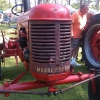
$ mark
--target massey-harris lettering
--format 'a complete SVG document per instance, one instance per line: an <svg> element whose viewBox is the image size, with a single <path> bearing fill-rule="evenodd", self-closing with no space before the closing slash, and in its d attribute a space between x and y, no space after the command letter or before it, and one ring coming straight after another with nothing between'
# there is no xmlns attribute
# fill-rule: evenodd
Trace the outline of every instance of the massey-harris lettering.
<svg viewBox="0 0 100 100"><path fill-rule="evenodd" d="M62 72L68 71L70 66L64 66L66 67L62 67L50 68L41 68L37 67L37 72L46 73L55 73L59 72L57 73Z"/></svg>

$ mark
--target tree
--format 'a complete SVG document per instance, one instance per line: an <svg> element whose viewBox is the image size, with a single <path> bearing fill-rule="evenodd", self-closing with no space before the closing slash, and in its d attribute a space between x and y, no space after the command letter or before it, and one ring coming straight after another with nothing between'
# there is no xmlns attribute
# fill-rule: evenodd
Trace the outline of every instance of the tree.
<svg viewBox="0 0 100 100"><path fill-rule="evenodd" d="M81 0L80 1L80 8L81 6L83 1Z"/></svg>
<svg viewBox="0 0 100 100"><path fill-rule="evenodd" d="M15 0L15 5L17 5L17 0ZM17 8L16 6L16 10L17 12Z"/></svg>
<svg viewBox="0 0 100 100"><path fill-rule="evenodd" d="M88 0L88 4L90 4L91 0Z"/></svg>
<svg viewBox="0 0 100 100"><path fill-rule="evenodd" d="M70 1L72 0L66 0L68 5L70 5Z"/></svg>
<svg viewBox="0 0 100 100"><path fill-rule="evenodd" d="M9 2L6 0L0 0L0 10L5 10L9 8L10 7L12 7L11 3L9 6Z"/></svg>
<svg viewBox="0 0 100 100"><path fill-rule="evenodd" d="M10 0L9 1L9 9L10 7Z"/></svg>
<svg viewBox="0 0 100 100"><path fill-rule="evenodd" d="M96 9L98 12L99 8L99 3L100 1L98 0L96 2Z"/></svg>

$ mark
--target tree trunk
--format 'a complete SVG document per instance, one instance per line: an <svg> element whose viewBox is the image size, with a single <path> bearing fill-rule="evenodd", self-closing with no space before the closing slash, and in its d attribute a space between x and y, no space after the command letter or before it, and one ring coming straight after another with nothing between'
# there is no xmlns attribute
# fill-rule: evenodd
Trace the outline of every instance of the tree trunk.
<svg viewBox="0 0 100 100"><path fill-rule="evenodd" d="M70 5L70 1L72 0L69 0L68 4Z"/></svg>
<svg viewBox="0 0 100 100"><path fill-rule="evenodd" d="M34 0L34 4L36 7L36 0Z"/></svg>
<svg viewBox="0 0 100 100"><path fill-rule="evenodd" d="M10 7L10 0L9 1L9 9Z"/></svg>
<svg viewBox="0 0 100 100"><path fill-rule="evenodd" d="M38 4L41 4L41 0L38 0Z"/></svg>
<svg viewBox="0 0 100 100"><path fill-rule="evenodd" d="M17 0L15 0L15 5L17 5ZM16 10L17 12L17 8L16 6Z"/></svg>
<svg viewBox="0 0 100 100"><path fill-rule="evenodd" d="M82 2L83 0L80 0L80 8L82 4Z"/></svg>
<svg viewBox="0 0 100 100"><path fill-rule="evenodd" d="M56 0L55 0L55 4L56 4Z"/></svg>
<svg viewBox="0 0 100 100"><path fill-rule="evenodd" d="M96 9L98 12L99 8L99 0L97 0L96 5Z"/></svg>
<svg viewBox="0 0 100 100"><path fill-rule="evenodd" d="M88 4L90 4L90 0L88 0Z"/></svg>

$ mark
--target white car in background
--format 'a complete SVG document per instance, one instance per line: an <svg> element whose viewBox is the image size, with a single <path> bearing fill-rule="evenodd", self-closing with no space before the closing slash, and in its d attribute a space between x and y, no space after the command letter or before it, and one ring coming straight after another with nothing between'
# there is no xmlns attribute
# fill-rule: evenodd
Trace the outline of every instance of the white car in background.
<svg viewBox="0 0 100 100"><path fill-rule="evenodd" d="M4 22L3 21L3 15L4 14L0 13L0 23Z"/></svg>
<svg viewBox="0 0 100 100"><path fill-rule="evenodd" d="M11 14L11 18L10 21L13 22L17 22L17 17L19 17L13 14Z"/></svg>

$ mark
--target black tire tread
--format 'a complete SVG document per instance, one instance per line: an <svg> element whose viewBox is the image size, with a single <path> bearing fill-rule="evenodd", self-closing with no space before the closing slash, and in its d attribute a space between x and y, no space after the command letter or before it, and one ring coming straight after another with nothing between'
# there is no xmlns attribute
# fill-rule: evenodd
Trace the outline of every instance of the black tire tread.
<svg viewBox="0 0 100 100"><path fill-rule="evenodd" d="M87 56L86 58L85 49L87 48L84 48L84 44L85 38L89 29L94 25L96 24L100 24L100 14L96 14L98 15L94 15L91 19L91 20L88 25L86 29L82 34L83 34L82 43L82 51L83 49L82 53L83 51L82 55L85 61L86 66L88 66L88 69L92 69L90 68L95 69L97 70L100 69L100 67L97 67L91 64L91 62L89 62Z"/></svg>

